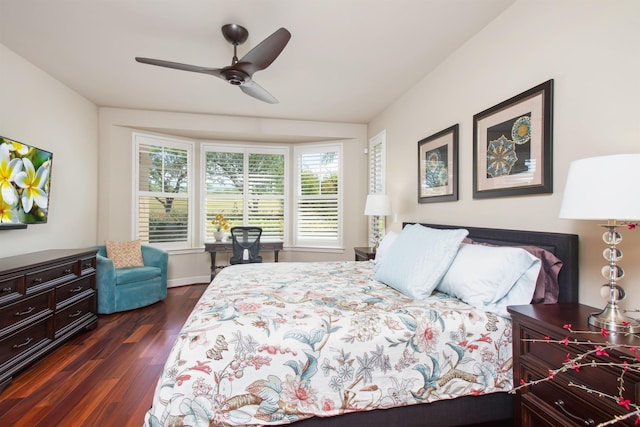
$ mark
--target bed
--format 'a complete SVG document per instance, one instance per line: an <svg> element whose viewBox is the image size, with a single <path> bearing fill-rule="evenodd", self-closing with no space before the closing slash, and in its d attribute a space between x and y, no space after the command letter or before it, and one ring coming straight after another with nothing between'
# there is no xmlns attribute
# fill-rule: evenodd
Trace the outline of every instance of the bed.
<svg viewBox="0 0 640 427"><path fill-rule="evenodd" d="M159 378L151 408L144 419L147 426L209 425L213 426L293 424L302 427L325 426L447 426L509 423L513 415L511 357L511 320L479 309L437 290L429 298L415 300L376 280L380 272L372 262L343 261L316 263L272 263L232 266L221 271L205 292L183 327ZM557 275L557 302L578 302L578 238L569 234L423 224L433 230L468 230L464 245L541 247L562 261L562 268Z"/></svg>

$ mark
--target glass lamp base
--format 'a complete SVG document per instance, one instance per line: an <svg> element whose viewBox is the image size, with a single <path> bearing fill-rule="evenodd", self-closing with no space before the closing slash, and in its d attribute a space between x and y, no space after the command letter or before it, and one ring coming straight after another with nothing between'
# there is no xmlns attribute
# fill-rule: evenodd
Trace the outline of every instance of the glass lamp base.
<svg viewBox="0 0 640 427"><path fill-rule="evenodd" d="M616 307L611 307L611 305L607 305L603 311L590 314L588 320L589 324L596 327L605 329L612 332L629 333L640 333L640 322L635 319L626 316Z"/></svg>

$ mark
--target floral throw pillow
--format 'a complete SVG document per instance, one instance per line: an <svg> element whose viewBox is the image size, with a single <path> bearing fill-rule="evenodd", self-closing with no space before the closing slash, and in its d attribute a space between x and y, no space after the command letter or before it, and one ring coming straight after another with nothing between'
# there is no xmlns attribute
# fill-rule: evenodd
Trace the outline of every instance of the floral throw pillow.
<svg viewBox="0 0 640 427"><path fill-rule="evenodd" d="M114 241L105 241L105 244L107 253L107 257L113 261L115 268L136 267L144 266L141 249L141 244L140 240L135 240L131 241L120 242Z"/></svg>

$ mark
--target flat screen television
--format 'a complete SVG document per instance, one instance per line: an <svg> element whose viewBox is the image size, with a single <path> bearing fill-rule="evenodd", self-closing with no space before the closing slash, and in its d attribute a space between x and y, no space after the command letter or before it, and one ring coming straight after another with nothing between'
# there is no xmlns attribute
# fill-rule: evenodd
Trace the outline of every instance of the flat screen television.
<svg viewBox="0 0 640 427"><path fill-rule="evenodd" d="M16 228L21 225L40 223L47 223L48 215L52 162L53 156L51 152L4 137L0 136L0 228Z"/></svg>

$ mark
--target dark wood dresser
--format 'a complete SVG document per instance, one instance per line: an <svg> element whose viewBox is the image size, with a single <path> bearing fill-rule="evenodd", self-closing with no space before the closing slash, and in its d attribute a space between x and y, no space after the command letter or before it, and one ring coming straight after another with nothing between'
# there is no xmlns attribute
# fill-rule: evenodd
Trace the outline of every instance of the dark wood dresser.
<svg viewBox="0 0 640 427"><path fill-rule="evenodd" d="M636 369L624 370L623 383L619 382L624 368L617 366L583 366L576 370L566 360L595 349L597 345L603 347L610 344L626 344L637 347L640 353L640 339L619 335L606 337L597 329L588 325L587 316L598 309L578 304L539 304L537 305L515 306L508 308L513 320L514 384L519 385L521 380L527 382L549 377L551 372L566 365L566 372L555 373L551 380L528 386L517 392L515 402L515 426L593 426L632 411L624 408L625 401L631 405L640 403L640 372ZM638 364L634 359L639 356L630 349L605 349L607 355L594 353L585 358L581 365L593 363L615 364L627 362ZM622 426L633 425L638 417L634 416L616 424ZM594 331L594 334L572 333L564 327L570 324L573 331ZM546 338L561 341L568 337L567 343L547 343ZM530 338L544 342L529 342ZM621 384L625 388L620 395Z"/></svg>
<svg viewBox="0 0 640 427"><path fill-rule="evenodd" d="M97 249L82 249L80 250L49 250L0 259L0 392L6 387L16 373L42 358L62 343L81 330L97 327L95 279Z"/></svg>

